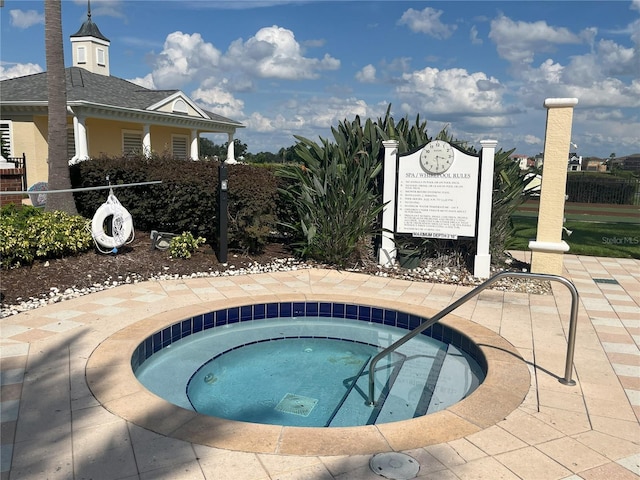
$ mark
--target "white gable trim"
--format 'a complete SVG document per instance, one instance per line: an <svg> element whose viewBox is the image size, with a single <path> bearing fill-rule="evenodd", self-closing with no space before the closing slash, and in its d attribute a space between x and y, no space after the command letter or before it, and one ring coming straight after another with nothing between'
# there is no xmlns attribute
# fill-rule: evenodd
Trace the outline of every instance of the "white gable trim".
<svg viewBox="0 0 640 480"><path fill-rule="evenodd" d="M211 119L208 115L181 91L179 91L150 106L146 109L152 111L157 110L169 104L173 105L176 100L181 99L198 113L201 117L207 119Z"/></svg>

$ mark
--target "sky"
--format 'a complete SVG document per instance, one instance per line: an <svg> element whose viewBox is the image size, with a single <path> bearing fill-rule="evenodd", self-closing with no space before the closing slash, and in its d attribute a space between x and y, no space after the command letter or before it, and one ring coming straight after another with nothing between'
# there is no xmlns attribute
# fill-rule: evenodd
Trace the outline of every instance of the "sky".
<svg viewBox="0 0 640 480"><path fill-rule="evenodd" d="M110 74L150 88L181 90L203 108L243 123L235 138L248 145L248 152L277 151L295 144L294 134L312 139L331 138L331 127L346 119L383 117L389 105L394 118L424 119L433 137L444 127L457 138L479 147L480 140L495 139L501 149L532 157L544 150L547 98L576 98L570 150L582 156L610 157L640 153L640 1L355 1L91 0L92 20L110 41ZM6 0L0 11L0 80L45 71L44 1ZM71 65L70 37L87 18L87 0L62 0L62 17L66 67ZM212 140L220 144L227 140L226 135Z"/></svg>

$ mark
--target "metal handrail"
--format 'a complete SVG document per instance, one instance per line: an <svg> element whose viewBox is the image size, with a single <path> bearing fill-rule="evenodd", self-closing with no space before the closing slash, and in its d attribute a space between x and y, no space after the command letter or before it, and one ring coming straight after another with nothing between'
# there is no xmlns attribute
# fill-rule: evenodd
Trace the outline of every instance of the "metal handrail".
<svg viewBox="0 0 640 480"><path fill-rule="evenodd" d="M501 272L490 278L439 312L407 334L386 348L372 359L369 366L369 396L367 404L375 407L375 386L374 381L375 367L379 360L439 321L445 316L483 291L498 280L505 278L526 278L550 281L556 281L563 284L570 290L572 298L571 311L564 379L559 379L560 383L571 386L577 384L571 378L573 366L579 295L575 285L569 280L561 276L523 272Z"/></svg>

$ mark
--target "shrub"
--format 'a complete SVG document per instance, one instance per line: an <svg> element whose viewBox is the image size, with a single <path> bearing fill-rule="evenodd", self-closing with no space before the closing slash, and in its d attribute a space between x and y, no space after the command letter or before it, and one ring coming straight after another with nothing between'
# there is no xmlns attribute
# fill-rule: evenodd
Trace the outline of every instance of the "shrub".
<svg viewBox="0 0 640 480"><path fill-rule="evenodd" d="M145 231L190 232L197 237L205 237L208 243L215 246L219 235L217 228L219 162L181 160L168 157L139 157L130 158L112 158L106 157L85 161L70 167L73 188L107 185L106 177L113 184L125 184L160 180L162 184L123 188L113 190L123 206L131 213L135 228ZM276 225L277 192L273 169L238 164L228 166L229 178L228 241L230 247L243 249L255 253L261 251ZM75 193L78 211L90 218L107 197L105 190Z"/></svg>
<svg viewBox="0 0 640 480"><path fill-rule="evenodd" d="M87 220L80 216L70 215L60 211L46 212L33 207L25 206L20 209L5 207L0 212L0 262L3 269L32 264L35 259L46 259L59 258L90 250L93 245L92 237L87 226Z"/></svg>
<svg viewBox="0 0 640 480"><path fill-rule="evenodd" d="M348 148L344 149L323 139L321 145L301 137L296 137L299 142L296 146L296 153L303 161L304 165L290 165L278 171L278 175L295 181L283 193L295 207L298 215L298 222L287 225L302 239L297 245L297 250L300 255L343 266L348 260L356 260L364 254L357 249L367 237L377 233L376 220L383 207L377 199L371 185L379 173L382 165L372 159L369 154L363 151L353 151Z"/></svg>
<svg viewBox="0 0 640 480"><path fill-rule="evenodd" d="M190 258L193 253L197 250L199 246L205 243L205 239L201 237L196 238L189 232L183 232L183 233L171 239L169 247L170 258L181 258L185 259Z"/></svg>

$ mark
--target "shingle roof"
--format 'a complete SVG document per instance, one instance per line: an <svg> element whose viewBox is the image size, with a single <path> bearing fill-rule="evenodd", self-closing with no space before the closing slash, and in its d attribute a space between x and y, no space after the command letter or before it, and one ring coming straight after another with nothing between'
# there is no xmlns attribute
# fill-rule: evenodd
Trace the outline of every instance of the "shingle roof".
<svg viewBox="0 0 640 480"><path fill-rule="evenodd" d="M66 76L67 102L73 102L82 101L90 103L133 109L143 110L180 91L178 90L154 90L143 87L118 77L96 74L79 67L70 67L65 70ZM47 102L47 72L4 80L0 82L0 102ZM210 112L206 112L213 120L240 125L238 122Z"/></svg>

